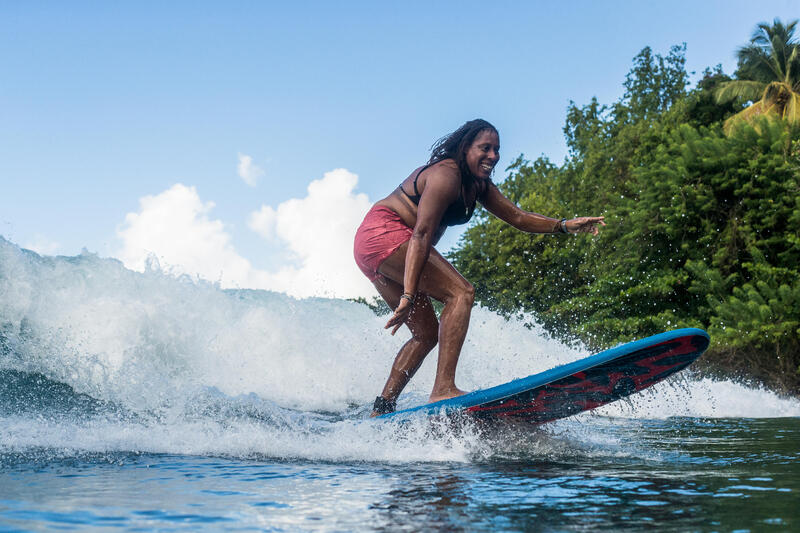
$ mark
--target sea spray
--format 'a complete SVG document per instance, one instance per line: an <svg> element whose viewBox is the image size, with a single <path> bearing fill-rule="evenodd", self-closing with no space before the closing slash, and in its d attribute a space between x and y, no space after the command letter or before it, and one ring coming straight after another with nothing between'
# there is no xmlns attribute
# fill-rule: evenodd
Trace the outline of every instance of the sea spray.
<svg viewBox="0 0 800 533"><path fill-rule="evenodd" d="M387 317L376 317L367 306L343 300L315 298L299 300L283 294L252 290L222 290L212 283L170 275L152 267L142 274L126 269L120 262L85 253L75 257L41 257L0 238L0 369L8 385L0 398L0 446L4 451L46 449L58 454L136 452L369 461L468 461L525 450L546 457L562 452L565 439L599 449L616 449L614 444L584 429L599 414L622 417L635 424L637 419L689 416L762 417L800 415L800 403L730 382L695 378L689 373L596 411L544 427L506 435L501 443L468 424L454 431L425 419L400 426L368 420L369 405L382 386L394 356L408 336L391 336L383 327ZM524 326L532 320L508 320L480 307L475 309L457 373L460 387L470 389L489 387L589 355L584 349L570 348L544 336L541 330ZM432 385L436 362L433 352L402 395L398 406L407 407L426 401Z"/></svg>
<svg viewBox="0 0 800 533"><path fill-rule="evenodd" d="M401 339L378 335L380 320L365 307L352 302L317 299L297 300L282 294L259 291L224 291L207 282L172 277L154 269L141 274L125 269L120 262L87 254L69 258L43 258L2 241L0 251L0 325L7 351L1 367L40 373L95 398L116 402L136 411L170 407L210 386L232 396L253 393L291 408L338 411L375 393L375 383L387 364L379 355L395 352Z"/></svg>

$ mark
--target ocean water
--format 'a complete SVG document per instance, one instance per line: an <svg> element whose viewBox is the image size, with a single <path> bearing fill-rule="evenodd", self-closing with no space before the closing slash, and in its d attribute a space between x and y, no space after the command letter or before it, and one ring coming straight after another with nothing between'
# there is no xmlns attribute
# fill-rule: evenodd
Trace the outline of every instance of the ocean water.
<svg viewBox="0 0 800 533"><path fill-rule="evenodd" d="M518 531L624 530L779 531L800 529L800 401L738 383L705 379L685 372L625 401L537 428L505 427L490 431L470 424L420 418L404 424L368 420L367 414L403 338L383 331L384 319L357 303L328 299L299 300L266 291L228 290L187 278L175 278L152 268L143 274L126 270L119 262L89 254L72 257L41 257L0 238L0 531L216 530L249 531L455 530ZM459 367L458 384L470 390L494 385L587 356L588 352L547 339L541 331L477 307ZM401 398L400 408L425 402L432 383L436 359L430 357Z"/></svg>

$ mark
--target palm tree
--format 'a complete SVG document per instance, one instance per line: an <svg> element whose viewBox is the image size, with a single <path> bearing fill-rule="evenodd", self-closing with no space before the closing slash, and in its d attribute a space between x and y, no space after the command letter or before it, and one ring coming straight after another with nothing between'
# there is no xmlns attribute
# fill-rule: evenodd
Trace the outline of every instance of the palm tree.
<svg viewBox="0 0 800 533"><path fill-rule="evenodd" d="M784 25L776 18L771 26L766 23L759 23L748 45L741 48L737 53L739 64L737 75L739 79L722 83L715 92L717 102L721 103L737 99L753 101L753 104L728 119L725 124L725 130L729 131L733 124L741 120L749 121L760 115L764 115L783 118L792 123L800 123L800 44L794 41L793 36L798 20Z"/></svg>

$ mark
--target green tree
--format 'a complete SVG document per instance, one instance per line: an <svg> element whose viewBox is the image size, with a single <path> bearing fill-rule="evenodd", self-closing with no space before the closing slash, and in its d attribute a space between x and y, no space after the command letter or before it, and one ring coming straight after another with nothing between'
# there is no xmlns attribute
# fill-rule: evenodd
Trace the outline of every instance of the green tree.
<svg viewBox="0 0 800 533"><path fill-rule="evenodd" d="M495 219L484 216L466 232L460 245L451 255L458 268L475 283L479 301L503 313L533 312L548 330L564 339L577 338L596 346L639 332L633 326L622 328L613 321L627 312L614 302L620 286L630 284L631 273L641 268L634 249L622 239L632 228L628 221L641 189L632 172L652 158L660 130L653 128L653 119L665 113L682 113L680 109L671 110L685 94L687 75L684 68L685 46L674 46L666 57L654 53L648 46L633 59L633 67L625 81L626 92L622 100L610 106L600 105L596 98L582 108L570 101L564 131L570 152L570 158L559 169L543 157L532 163L521 158L509 167L510 175L499 187L525 210L570 217L580 214L603 212L610 224L598 239L565 238L561 236L531 236L517 232ZM605 314L608 320L604 336L597 327L584 327L589 319L600 321ZM607 261L609 251L618 252L617 262ZM653 311L649 299L644 306Z"/></svg>
<svg viewBox="0 0 800 533"><path fill-rule="evenodd" d="M725 134L722 122L742 108L740 103L715 104L714 92L730 79L720 69L707 70L696 88L686 92L682 47L674 47L666 58L645 49L637 56L625 82L626 96L610 106L594 100L582 107L570 101L564 130L570 155L560 167L542 157L530 163L521 156L508 168L509 176L498 187L523 209L561 217L601 212L609 225L595 238L522 234L482 212L449 257L476 287L477 300L507 316L533 314L549 333L565 341L578 340L595 349L679 327L702 326L711 332L713 344L704 360L712 368L751 376L784 390L800 393L800 203L800 129L783 120L760 117Z"/></svg>
<svg viewBox="0 0 800 533"><path fill-rule="evenodd" d="M737 52L739 63L737 74L738 79L722 83L716 91L718 102L722 103L737 99L755 102L726 121L726 131L738 122L751 120L760 115L779 117L786 120L791 124L800 124L800 44L794 41L794 32L798 22L797 19L785 26L777 17L771 26L766 23L759 23L749 43Z"/></svg>

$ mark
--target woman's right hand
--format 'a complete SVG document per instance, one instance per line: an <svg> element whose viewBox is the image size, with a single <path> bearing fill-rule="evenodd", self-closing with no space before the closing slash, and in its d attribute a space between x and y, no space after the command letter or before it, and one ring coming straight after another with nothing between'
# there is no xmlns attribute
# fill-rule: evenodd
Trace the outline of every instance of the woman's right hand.
<svg viewBox="0 0 800 533"><path fill-rule="evenodd" d="M605 226L604 216L598 217L578 217L566 221L565 226L569 233L590 233L593 235L598 235L599 231L599 226Z"/></svg>
<svg viewBox="0 0 800 533"><path fill-rule="evenodd" d="M394 328L391 332L393 336L407 319L413 307L413 303L408 298L401 298L399 304L395 310L393 315L386 324L385 329Z"/></svg>

